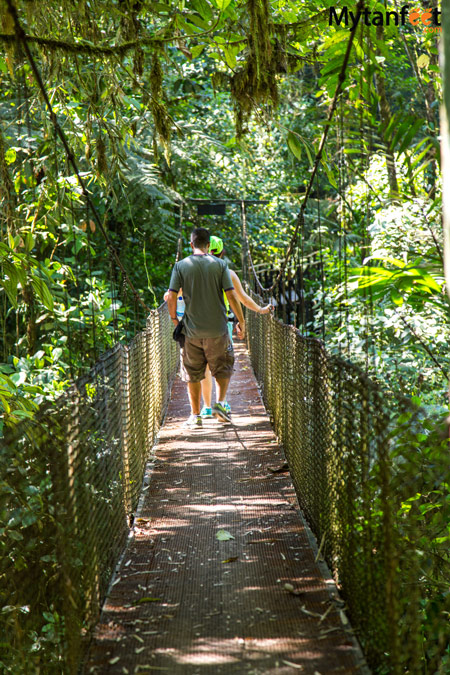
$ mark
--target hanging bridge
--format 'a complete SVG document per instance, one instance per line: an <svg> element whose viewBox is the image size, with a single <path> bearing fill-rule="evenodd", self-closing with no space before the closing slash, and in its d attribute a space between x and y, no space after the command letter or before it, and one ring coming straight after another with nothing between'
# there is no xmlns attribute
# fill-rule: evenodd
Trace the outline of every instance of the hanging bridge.
<svg viewBox="0 0 450 675"><path fill-rule="evenodd" d="M336 673L436 673L448 647L450 606L448 561L440 556L427 526L440 499L449 499L448 439L408 400L380 387L358 366L326 351L323 340L302 335L307 311L300 276L298 288L283 287L286 269L303 227L303 216L330 126L325 125L292 238L279 271L260 283L251 256L246 227L245 201L241 201L243 257L241 270L256 292L273 296L282 310L278 318L247 313L249 362L243 347L239 348L239 374L232 385L233 425L179 435L187 401L176 377L179 359L166 306L150 311L145 327L127 344L118 343L56 400L43 405L32 420L26 420L5 436L0 445L1 534L0 589L2 593L0 667L12 674L137 673L141 672L317 674ZM88 213L94 219L137 302L143 303L127 275L88 193L15 15L17 37L22 44L55 129L79 183ZM327 117L330 122L343 83L353 32ZM298 329L288 323L294 302ZM427 612L427 635L422 635L423 611ZM251 369L255 374L265 407L261 403Z"/></svg>
<svg viewBox="0 0 450 675"><path fill-rule="evenodd" d="M272 317L247 312L249 356L284 454L299 504L320 549L313 556L303 522L291 520L298 510L285 473L276 470L284 461L264 413L244 352L240 350L238 379L232 384L234 424L180 437L180 421L187 414L187 397L179 379L157 450L157 467L149 472L147 464L164 415L178 366L178 354L165 304L149 315L146 327L127 345L118 344L56 401L42 407L34 420L26 420L1 446L2 505L8 516L3 532L8 542L0 563L0 577L4 608L1 614L2 661L12 673L76 673L82 663L112 578L113 582L85 672L114 673L160 671L187 673L216 672L295 673L366 672L349 630L348 617L371 666L385 665L392 673L421 672L423 656L419 648L420 612L427 592L418 584L427 530L407 505L424 486L423 458L417 448L425 423L410 402L388 395L353 364L328 354L321 342ZM317 565L324 558L342 594L332 598ZM435 453L441 475L448 475L448 464ZM215 539L219 529L231 534L228 542Z"/></svg>

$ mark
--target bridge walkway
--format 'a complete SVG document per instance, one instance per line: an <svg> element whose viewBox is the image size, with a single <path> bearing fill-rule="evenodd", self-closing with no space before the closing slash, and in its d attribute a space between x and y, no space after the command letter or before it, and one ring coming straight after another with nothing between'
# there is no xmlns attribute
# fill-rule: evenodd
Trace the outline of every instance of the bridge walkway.
<svg viewBox="0 0 450 675"><path fill-rule="evenodd" d="M327 576L297 505L294 488L259 394L246 351L239 343L236 349L237 363L228 398L233 410L233 425L226 425L206 419L203 429L192 431L181 428L189 410L185 384L177 377L166 417L146 479L133 532L114 579L85 662L84 673L116 674L161 673L189 675L294 675L299 672L308 675L368 673L333 583Z"/></svg>

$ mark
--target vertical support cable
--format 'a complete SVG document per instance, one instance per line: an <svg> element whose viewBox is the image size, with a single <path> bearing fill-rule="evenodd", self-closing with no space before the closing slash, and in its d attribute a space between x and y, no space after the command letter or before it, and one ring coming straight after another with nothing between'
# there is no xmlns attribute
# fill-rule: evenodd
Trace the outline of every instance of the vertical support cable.
<svg viewBox="0 0 450 675"><path fill-rule="evenodd" d="M321 230L321 216L320 211L319 188L317 174L316 175L317 205L318 231L319 239L319 249L320 271L321 288L322 300L322 324L321 328L323 341L325 344L325 336L326 332L325 323L325 288L324 271L323 252Z"/></svg>
<svg viewBox="0 0 450 675"><path fill-rule="evenodd" d="M247 260L248 250L248 239L247 235L246 214L246 207L245 202L243 199L240 203L241 231L241 258L242 276L245 281L249 281L248 274Z"/></svg>

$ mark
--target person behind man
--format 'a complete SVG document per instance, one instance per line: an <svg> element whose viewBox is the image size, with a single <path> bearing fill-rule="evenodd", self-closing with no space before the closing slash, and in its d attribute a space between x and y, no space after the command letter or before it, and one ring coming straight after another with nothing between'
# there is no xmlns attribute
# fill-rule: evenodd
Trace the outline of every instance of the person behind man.
<svg viewBox="0 0 450 675"><path fill-rule="evenodd" d="M245 306L256 313L263 314L269 313L274 310L271 304L261 307L246 293L237 274L233 270L229 270L235 291L239 301ZM209 368L206 368L205 378L202 380L201 385L202 396L204 404L200 415L204 418L213 417L211 404L212 396L212 377ZM210 237L210 253L216 257L222 259L225 253L222 239L214 235ZM228 324L230 336L232 336L233 319L230 320L229 305L227 309ZM229 415L232 410L226 400L222 404ZM216 384L216 399L218 396L218 388ZM226 298L224 303L227 305Z"/></svg>
<svg viewBox="0 0 450 675"><path fill-rule="evenodd" d="M186 424L191 427L202 427L202 419L200 415L201 391L201 382L205 376L205 371L207 364L217 382L218 390L218 400L212 409L213 415L224 421L231 421L224 406L227 391L234 364L234 355L232 343L228 333L224 292L238 321L237 328L239 337L245 337L245 323L241 307L234 289L229 270L225 262L209 254L210 234L205 228L196 228L192 231L190 244L193 254L176 263L172 271L167 302L170 316L175 326L179 323L176 312L178 291L182 288L185 305L184 324L185 343L181 351L182 361L182 377L187 383L191 414Z"/></svg>

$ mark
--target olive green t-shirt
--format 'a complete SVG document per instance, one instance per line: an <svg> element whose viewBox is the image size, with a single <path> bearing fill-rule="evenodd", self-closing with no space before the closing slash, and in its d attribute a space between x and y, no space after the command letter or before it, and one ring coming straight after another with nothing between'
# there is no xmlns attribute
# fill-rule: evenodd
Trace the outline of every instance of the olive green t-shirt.
<svg viewBox="0 0 450 675"><path fill-rule="evenodd" d="M191 338L219 337L227 333L227 318L223 291L234 289L228 266L224 261L209 254L194 254L176 263L173 268L169 287L171 291L178 292L181 287L185 304L184 323L184 333Z"/></svg>

